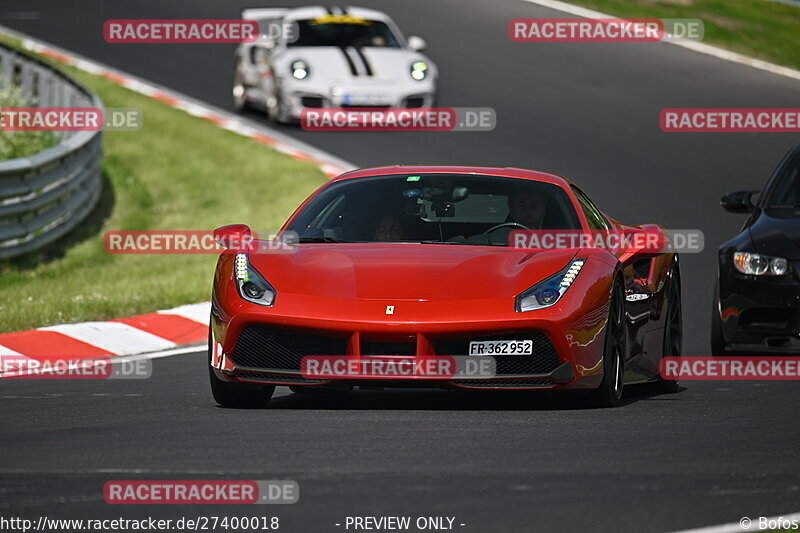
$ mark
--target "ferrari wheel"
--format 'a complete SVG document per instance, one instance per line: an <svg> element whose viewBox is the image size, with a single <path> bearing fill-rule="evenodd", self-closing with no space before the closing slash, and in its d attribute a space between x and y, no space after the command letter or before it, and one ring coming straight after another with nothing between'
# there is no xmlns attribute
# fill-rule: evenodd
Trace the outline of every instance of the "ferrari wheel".
<svg viewBox="0 0 800 533"><path fill-rule="evenodd" d="M266 407L274 392L275 387L272 385L259 385L255 384L227 382L220 379L216 376L214 369L211 365L211 340L209 334L209 348L208 365L210 382L213 398L220 405L224 407L247 408L261 408Z"/></svg>
<svg viewBox="0 0 800 533"><path fill-rule="evenodd" d="M611 297L607 322L604 349L604 356L603 361L604 375L600 386L592 393L594 406L602 407L611 407L619 405L622 399L624 382L624 362L627 334L624 313L624 294L620 282L615 282Z"/></svg>
<svg viewBox="0 0 800 533"><path fill-rule="evenodd" d="M679 278L676 270L672 273L668 298L662 355L664 357L680 357L682 348L682 318L681 295L679 284ZM659 378L658 382L662 391L669 393L673 393L679 390L679 380L668 380Z"/></svg>

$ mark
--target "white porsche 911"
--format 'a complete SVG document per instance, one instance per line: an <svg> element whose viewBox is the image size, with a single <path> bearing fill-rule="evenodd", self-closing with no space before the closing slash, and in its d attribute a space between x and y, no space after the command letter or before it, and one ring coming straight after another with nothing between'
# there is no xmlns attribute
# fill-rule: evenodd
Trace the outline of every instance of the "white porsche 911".
<svg viewBox="0 0 800 533"><path fill-rule="evenodd" d="M258 21L260 31L259 41L241 44L236 50L233 92L234 104L239 111L249 106L265 109L273 120L283 123L297 121L305 108L336 107L433 107L435 98L437 70L431 60L420 52L427 46L422 38L414 36L405 38L390 17L380 11L354 7L344 9L315 6L287 9L262 8L244 9L242 19Z"/></svg>

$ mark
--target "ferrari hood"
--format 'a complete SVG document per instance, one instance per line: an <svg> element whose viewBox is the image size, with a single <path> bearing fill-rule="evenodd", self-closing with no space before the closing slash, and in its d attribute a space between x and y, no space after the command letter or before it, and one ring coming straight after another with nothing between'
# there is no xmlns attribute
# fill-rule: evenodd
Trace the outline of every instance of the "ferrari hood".
<svg viewBox="0 0 800 533"><path fill-rule="evenodd" d="M756 251L763 254L783 257L789 260L800 260L800 209L794 208L771 208L760 211L757 217L749 228L750 234Z"/></svg>
<svg viewBox="0 0 800 533"><path fill-rule="evenodd" d="M537 254L511 248L498 248L487 252L487 247L479 246L410 244L397 243L371 244L303 244L296 252L283 254L252 254L249 261L280 293L285 292L347 299L428 301L482 298L513 297L534 284L561 270L575 255L569 251L550 251Z"/></svg>

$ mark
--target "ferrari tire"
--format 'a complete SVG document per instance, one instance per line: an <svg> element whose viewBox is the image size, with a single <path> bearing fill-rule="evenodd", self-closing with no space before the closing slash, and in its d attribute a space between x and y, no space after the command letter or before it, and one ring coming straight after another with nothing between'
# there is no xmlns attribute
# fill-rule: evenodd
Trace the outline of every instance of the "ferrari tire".
<svg viewBox="0 0 800 533"><path fill-rule="evenodd" d="M604 346L603 365L604 373L601 385L590 394L592 404L597 407L614 407L621 404L624 384L624 360L626 348L627 336L626 323L624 313L624 292L620 281L615 281L611 294Z"/></svg>
<svg viewBox="0 0 800 533"><path fill-rule="evenodd" d="M680 357L682 352L682 316L681 295L678 269L674 269L672 273L669 287L663 345L662 352L662 357ZM674 393L678 391L680 387L679 380L675 379L664 379L659 376L658 381L658 386L660 390L666 393Z"/></svg>
<svg viewBox="0 0 800 533"><path fill-rule="evenodd" d="M262 408L267 406L274 392L274 385L264 385L245 383L240 383L223 381L216 375L215 370L211 365L211 340L209 334L209 349L208 364L210 384L213 398L220 405L224 407L241 408Z"/></svg>

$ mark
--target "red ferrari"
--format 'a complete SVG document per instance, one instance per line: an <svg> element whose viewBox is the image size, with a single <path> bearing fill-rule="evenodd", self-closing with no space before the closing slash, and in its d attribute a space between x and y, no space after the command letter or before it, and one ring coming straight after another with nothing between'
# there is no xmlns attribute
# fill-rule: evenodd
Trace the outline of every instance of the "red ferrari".
<svg viewBox="0 0 800 533"><path fill-rule="evenodd" d="M434 387L484 389L588 389L597 406L620 405L625 384L656 381L667 392L677 391L678 383L659 376L661 357L680 355L682 327L678 255L671 250L625 244L599 246L586 240L555 240L557 245L531 244L531 239L548 233L606 235L655 233L666 237L666 230L655 225L627 226L606 217L576 185L559 176L515 168L438 166L393 166L352 171L333 179L312 194L295 212L279 232L276 246L240 246L253 235L245 224L217 228L214 238L229 249L219 257L214 278L209 343L210 382L215 401L224 406L264 406L277 385L290 386L294 392L339 391L360 387ZM458 359L458 365L436 367L440 372L421 371L421 363L445 363Z"/></svg>

